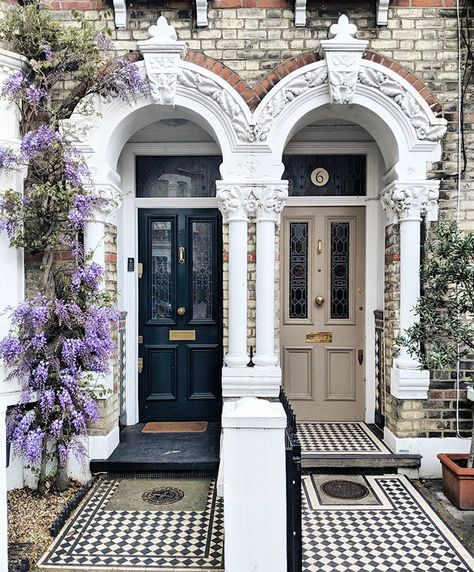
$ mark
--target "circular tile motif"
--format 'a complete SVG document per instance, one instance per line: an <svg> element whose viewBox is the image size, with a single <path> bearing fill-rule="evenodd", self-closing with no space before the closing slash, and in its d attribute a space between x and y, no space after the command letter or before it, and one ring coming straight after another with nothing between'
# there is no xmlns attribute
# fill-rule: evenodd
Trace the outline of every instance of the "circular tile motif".
<svg viewBox="0 0 474 572"><path fill-rule="evenodd" d="M322 491L329 496L334 498L356 500L366 497L369 493L369 489L365 486L356 482L342 479L340 480L333 480L325 482L321 486Z"/></svg>
<svg viewBox="0 0 474 572"><path fill-rule="evenodd" d="M169 504L173 504L178 502L184 498L184 492L180 489L173 487L161 487L152 489L143 493L142 498L144 501L150 504L157 504L162 505Z"/></svg>

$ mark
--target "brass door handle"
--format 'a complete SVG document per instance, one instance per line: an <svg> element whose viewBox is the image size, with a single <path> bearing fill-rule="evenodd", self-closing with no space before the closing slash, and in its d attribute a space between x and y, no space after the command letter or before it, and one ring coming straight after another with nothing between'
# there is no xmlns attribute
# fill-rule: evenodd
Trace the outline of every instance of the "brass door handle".
<svg viewBox="0 0 474 572"><path fill-rule="evenodd" d="M315 301L316 304L318 305L322 305L324 302L324 297L319 295L320 296L316 296Z"/></svg>
<svg viewBox="0 0 474 572"><path fill-rule="evenodd" d="M186 308L184 307L180 307L177 309L177 313L180 317L181 316L185 315L186 311Z"/></svg>
<svg viewBox="0 0 474 572"><path fill-rule="evenodd" d="M138 372L139 374L142 373L144 365L144 361L142 357L138 358Z"/></svg>
<svg viewBox="0 0 474 572"><path fill-rule="evenodd" d="M178 250L178 258L179 264L184 264L185 262L185 251L184 247L179 247Z"/></svg>

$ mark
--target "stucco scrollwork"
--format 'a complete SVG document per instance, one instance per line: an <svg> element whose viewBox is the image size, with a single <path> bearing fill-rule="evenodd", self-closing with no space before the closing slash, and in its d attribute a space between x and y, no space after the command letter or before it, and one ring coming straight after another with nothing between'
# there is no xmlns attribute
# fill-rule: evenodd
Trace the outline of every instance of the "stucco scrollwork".
<svg viewBox="0 0 474 572"><path fill-rule="evenodd" d="M325 84L327 80L328 74L326 66L315 70L306 72L303 76L298 77L280 89L275 94L266 105L261 114L249 137L249 142L257 141L262 142L266 141L274 120L285 108L289 104L299 97L311 90Z"/></svg>
<svg viewBox="0 0 474 572"><path fill-rule="evenodd" d="M362 84L375 89L380 90L382 94L391 99L399 106L404 114L409 120L415 130L418 140L436 141L440 140L444 135L446 131L446 125L430 125L426 114L413 96L398 83L381 72L371 68L363 67L359 70L358 81Z"/></svg>
<svg viewBox="0 0 474 572"><path fill-rule="evenodd" d="M383 190L381 195L382 205L387 215L388 222L396 222L399 220L419 220L425 217L427 221L435 221L438 217L438 212L439 182L435 181L420 182L409 183L397 182L393 183Z"/></svg>
<svg viewBox="0 0 474 572"><path fill-rule="evenodd" d="M223 216L224 222L255 220L258 221L268 220L278 223L288 195L287 189L288 185L287 181L283 181L276 183L226 183L223 181L217 181L217 197L219 208Z"/></svg>
<svg viewBox="0 0 474 572"><path fill-rule="evenodd" d="M216 82L203 75L188 69L181 69L178 74L177 79L179 84L186 88L195 90L204 95L214 100L231 121L239 142L248 142L251 138L250 134L251 130L241 108L228 92L224 89Z"/></svg>

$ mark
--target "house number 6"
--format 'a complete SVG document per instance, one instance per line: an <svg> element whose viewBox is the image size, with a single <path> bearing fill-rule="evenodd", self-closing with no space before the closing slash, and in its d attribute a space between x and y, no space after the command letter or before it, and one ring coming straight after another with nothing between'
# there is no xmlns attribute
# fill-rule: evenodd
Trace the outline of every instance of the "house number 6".
<svg viewBox="0 0 474 572"><path fill-rule="evenodd" d="M322 168L315 168L311 173L310 178L311 182L318 187L323 187L328 183L329 179L329 173L326 169Z"/></svg>

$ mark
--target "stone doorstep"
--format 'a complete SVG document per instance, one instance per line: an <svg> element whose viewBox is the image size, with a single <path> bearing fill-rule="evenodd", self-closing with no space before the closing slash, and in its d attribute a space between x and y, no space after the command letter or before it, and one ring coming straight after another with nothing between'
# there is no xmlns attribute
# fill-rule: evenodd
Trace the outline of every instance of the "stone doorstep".
<svg viewBox="0 0 474 572"><path fill-rule="evenodd" d="M343 454L302 454L302 468L333 469L331 468L344 469L386 469L387 471L406 468L413 469L418 469L421 464L421 455L413 454Z"/></svg>

